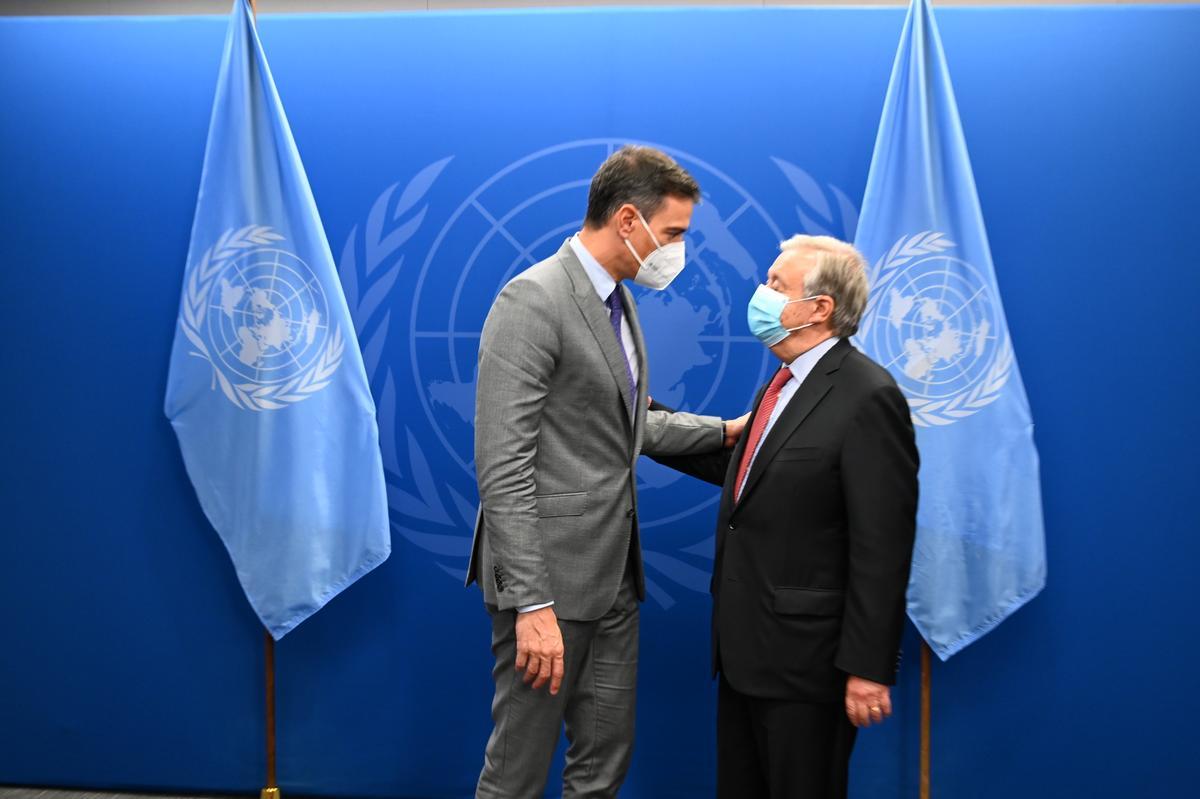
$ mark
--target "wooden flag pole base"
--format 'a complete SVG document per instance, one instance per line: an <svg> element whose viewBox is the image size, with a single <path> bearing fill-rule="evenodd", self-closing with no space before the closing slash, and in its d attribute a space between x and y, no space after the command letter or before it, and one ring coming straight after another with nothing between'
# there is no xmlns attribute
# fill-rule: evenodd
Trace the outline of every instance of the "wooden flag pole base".
<svg viewBox="0 0 1200 799"><path fill-rule="evenodd" d="M920 734L920 762L919 793L920 799L930 799L931 795L930 765L931 761L931 650L927 643L922 642L921 661L921 711Z"/></svg>
<svg viewBox="0 0 1200 799"><path fill-rule="evenodd" d="M260 799L281 799L281 794L276 782L276 739L275 716L274 640L269 631L264 630L265 650L265 704L267 772L266 786L260 793Z"/></svg>

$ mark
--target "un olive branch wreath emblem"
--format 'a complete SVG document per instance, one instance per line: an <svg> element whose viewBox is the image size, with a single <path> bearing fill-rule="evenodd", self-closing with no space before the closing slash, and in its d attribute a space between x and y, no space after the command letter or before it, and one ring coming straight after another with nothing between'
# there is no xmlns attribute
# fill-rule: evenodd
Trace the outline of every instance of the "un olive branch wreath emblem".
<svg viewBox="0 0 1200 799"><path fill-rule="evenodd" d="M913 398L908 399L914 423L923 427L948 425L959 419L970 416L997 400L1008 379L1013 361L1013 355L1010 338L1005 336L995 363L989 371L985 379L980 381L970 392L961 393L949 399L935 401Z"/></svg>
<svg viewBox="0 0 1200 799"><path fill-rule="evenodd" d="M201 332L216 281L230 263L256 246L267 246L284 238L269 227L252 225L225 231L190 271L186 279L180 326L188 340L197 350L190 354L208 361L214 377L227 398L237 407L255 411L281 409L292 403L299 402L326 387L339 366L344 352L344 340L340 329L334 329L326 346L313 365L301 373L285 381L268 384L249 382L234 383L219 366Z"/></svg>
<svg viewBox="0 0 1200 799"><path fill-rule="evenodd" d="M984 377L969 390L948 398L934 399L907 397L914 425L921 427L946 426L976 413L997 400L1010 376L1014 360L1011 340L1005 331L994 362ZM901 237L884 256L879 259L871 269L870 282L872 288L884 285L892 278L894 272L920 256L939 254L958 246L941 232L925 231L913 235Z"/></svg>
<svg viewBox="0 0 1200 799"><path fill-rule="evenodd" d="M401 189L399 182L388 187L376 198L362 227L354 226L347 239L339 263L339 273L363 351L364 364L377 399L380 435L393 529L414 545L449 562L438 562L439 568L461 581L465 576L465 561L469 554L476 507L436 474L412 429L406 425L398 436L396 378L382 356L390 328L391 311L386 301L395 288L406 259L405 247L421 228L429 208L423 201L453 157L444 158L423 168ZM413 520L421 520L420 531Z"/></svg>

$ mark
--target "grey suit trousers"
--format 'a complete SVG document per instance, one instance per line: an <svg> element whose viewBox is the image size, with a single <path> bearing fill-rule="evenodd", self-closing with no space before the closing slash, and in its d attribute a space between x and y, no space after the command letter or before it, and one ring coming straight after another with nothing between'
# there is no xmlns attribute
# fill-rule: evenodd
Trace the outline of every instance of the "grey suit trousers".
<svg viewBox="0 0 1200 799"><path fill-rule="evenodd" d="M523 674L516 671L515 611L488 606L492 622L492 649L496 660L492 675L496 686L492 709L494 728L487 745L484 766L477 786L476 799L540 799L543 795L551 760L564 724L569 745L563 775L563 799L587 799L616 796L628 769L633 751L638 649L639 607L632 570L628 566L613 607L599 619L587 622L558 620L564 641L564 680L559 694L551 696L546 686L536 691L523 682Z"/></svg>

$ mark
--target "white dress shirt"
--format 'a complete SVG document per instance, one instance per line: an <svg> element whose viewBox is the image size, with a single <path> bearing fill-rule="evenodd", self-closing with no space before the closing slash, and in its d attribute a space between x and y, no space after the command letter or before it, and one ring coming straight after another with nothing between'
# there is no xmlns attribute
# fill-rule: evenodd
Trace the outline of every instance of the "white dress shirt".
<svg viewBox="0 0 1200 799"><path fill-rule="evenodd" d="M617 283L582 243L577 233L569 241L571 248L582 264L601 301L606 302L613 291L617 289ZM635 393L638 385L639 372L637 353L628 319L628 308L623 309L621 324L621 339L624 351L631 370ZM552 601L545 603L519 607L517 612L525 613L554 605Z"/></svg>
<svg viewBox="0 0 1200 799"><path fill-rule="evenodd" d="M841 339L834 337L822 342L799 356L787 367L793 375L782 387L776 404L769 418L752 456L744 478L735 495L739 497L744 488L755 459L774 425L791 399L820 359L834 347Z"/></svg>

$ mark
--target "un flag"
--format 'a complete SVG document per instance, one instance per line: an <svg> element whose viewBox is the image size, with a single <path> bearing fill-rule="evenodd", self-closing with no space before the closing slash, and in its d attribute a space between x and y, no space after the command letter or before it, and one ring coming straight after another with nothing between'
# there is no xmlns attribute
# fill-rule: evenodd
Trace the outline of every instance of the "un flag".
<svg viewBox="0 0 1200 799"><path fill-rule="evenodd" d="M186 467L205 514L226 544L245 594L265 626L277 640L390 554L385 487L374 407L353 326L311 192L246 0L234 1L211 120L170 365L165 410L178 437Z"/></svg>
<svg viewBox="0 0 1200 799"><path fill-rule="evenodd" d="M871 298L857 340L861 349L890 370L909 400L922 459L917 535L908 600L908 613L932 649L944 660L983 635L1039 592L1045 583L1045 550L1037 455L1029 405L1014 354L996 280L977 193L942 47L928 0L913 0L908 12L886 98L855 242L871 264Z"/></svg>

